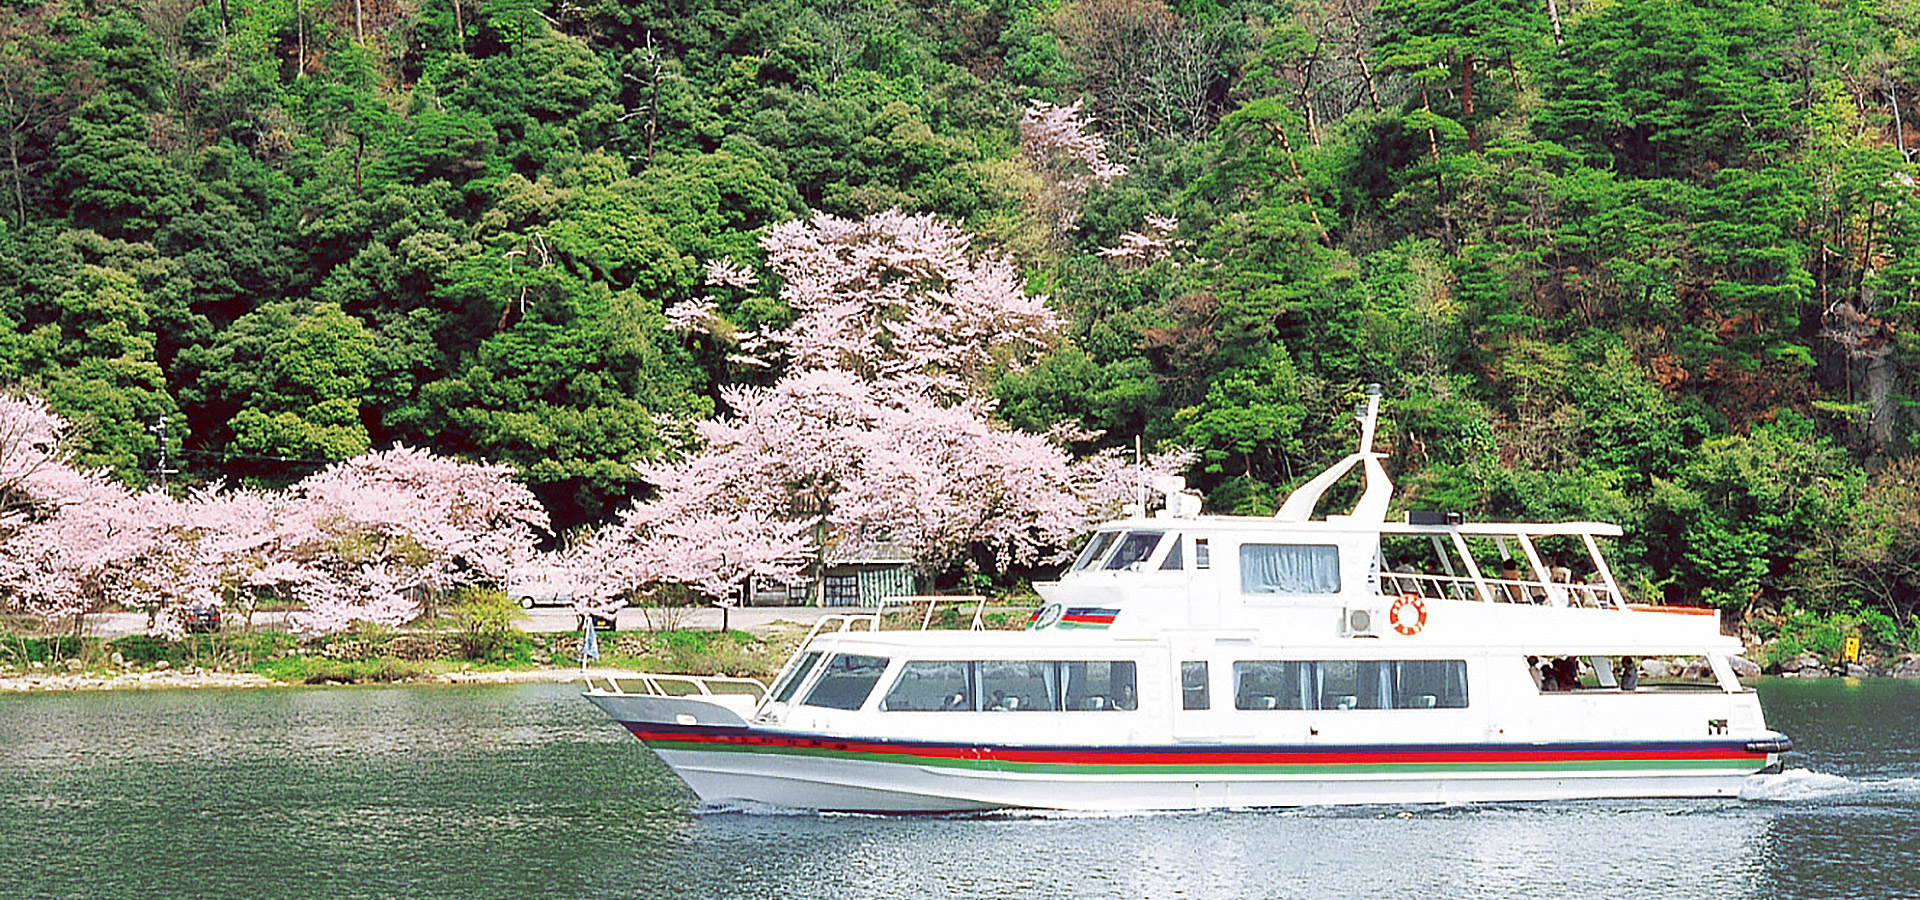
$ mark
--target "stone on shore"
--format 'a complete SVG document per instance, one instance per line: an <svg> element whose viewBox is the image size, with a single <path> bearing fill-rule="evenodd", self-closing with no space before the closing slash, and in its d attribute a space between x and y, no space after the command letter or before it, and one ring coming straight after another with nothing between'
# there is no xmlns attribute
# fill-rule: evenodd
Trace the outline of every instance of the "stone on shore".
<svg viewBox="0 0 1920 900"><path fill-rule="evenodd" d="M115 674L81 673L0 677L0 692L103 690L154 688L229 688L277 686L281 682L253 673L227 673L199 670L189 671L159 671Z"/></svg>

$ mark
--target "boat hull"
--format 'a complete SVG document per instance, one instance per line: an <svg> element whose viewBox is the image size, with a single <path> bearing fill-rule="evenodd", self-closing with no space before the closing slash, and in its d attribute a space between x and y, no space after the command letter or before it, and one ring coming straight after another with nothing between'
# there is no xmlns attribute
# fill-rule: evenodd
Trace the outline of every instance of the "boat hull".
<svg viewBox="0 0 1920 900"><path fill-rule="evenodd" d="M1774 755L1738 739L1693 742L1306 746L1197 744L1113 747L962 744L841 738L738 726L694 726L623 722L707 803L876 812L948 812L1016 808L1068 810L1169 810L1350 804L1455 803L1649 797L1735 797L1747 778L1774 763Z"/></svg>

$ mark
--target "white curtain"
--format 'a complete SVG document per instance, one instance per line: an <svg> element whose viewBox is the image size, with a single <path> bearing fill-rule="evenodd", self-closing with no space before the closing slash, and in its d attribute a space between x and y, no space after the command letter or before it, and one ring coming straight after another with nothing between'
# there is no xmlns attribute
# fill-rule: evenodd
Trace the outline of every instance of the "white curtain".
<svg viewBox="0 0 1920 900"><path fill-rule="evenodd" d="M1339 561L1337 547L1330 545L1243 544L1240 549L1242 592L1248 594L1337 594L1340 589Z"/></svg>

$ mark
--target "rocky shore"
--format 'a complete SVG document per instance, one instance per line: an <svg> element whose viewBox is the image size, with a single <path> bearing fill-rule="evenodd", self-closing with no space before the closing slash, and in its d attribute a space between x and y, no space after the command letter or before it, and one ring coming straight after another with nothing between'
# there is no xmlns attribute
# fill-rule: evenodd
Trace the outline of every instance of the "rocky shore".
<svg viewBox="0 0 1920 900"><path fill-rule="evenodd" d="M1867 656L1855 663L1833 664L1811 655L1785 660L1768 673L1786 677L1845 677L1866 678L1875 677L1920 678L1920 655L1908 654L1889 661Z"/></svg>
<svg viewBox="0 0 1920 900"><path fill-rule="evenodd" d="M256 674L212 671L198 668L187 669L113 673L53 671L0 677L0 693L53 691L196 688L251 688L279 686L285 683Z"/></svg>

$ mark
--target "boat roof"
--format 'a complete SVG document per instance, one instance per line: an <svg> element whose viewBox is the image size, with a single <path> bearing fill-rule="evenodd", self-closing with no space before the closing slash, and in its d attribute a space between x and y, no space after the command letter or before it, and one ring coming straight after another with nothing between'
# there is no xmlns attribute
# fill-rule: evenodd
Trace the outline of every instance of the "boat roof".
<svg viewBox="0 0 1920 900"><path fill-rule="evenodd" d="M1386 521L1369 522L1338 515L1306 522L1261 517L1214 515L1186 516L1163 515L1154 517L1136 517L1104 523L1097 529L1103 531L1193 529L1216 531L1273 531L1296 532L1304 530L1347 530L1404 535L1458 534L1471 537L1528 536L1578 536L1619 537L1624 533L1620 526L1609 523L1582 521L1553 523L1479 522L1433 525Z"/></svg>

